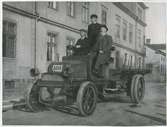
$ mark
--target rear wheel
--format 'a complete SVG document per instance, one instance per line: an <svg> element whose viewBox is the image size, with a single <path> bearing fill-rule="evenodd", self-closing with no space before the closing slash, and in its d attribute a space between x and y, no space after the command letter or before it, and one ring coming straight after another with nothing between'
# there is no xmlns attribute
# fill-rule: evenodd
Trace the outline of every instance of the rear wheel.
<svg viewBox="0 0 167 127"><path fill-rule="evenodd" d="M131 95L131 100L132 102L137 104L141 102L143 100L145 92L145 84L144 77L141 75L135 75L132 77L131 86L131 93L130 91Z"/></svg>
<svg viewBox="0 0 167 127"><path fill-rule="evenodd" d="M81 115L85 116L90 115L93 113L96 107L97 99L96 93L96 89L94 85L90 82L85 82L83 83L82 83L78 91L77 100L77 105Z"/></svg>

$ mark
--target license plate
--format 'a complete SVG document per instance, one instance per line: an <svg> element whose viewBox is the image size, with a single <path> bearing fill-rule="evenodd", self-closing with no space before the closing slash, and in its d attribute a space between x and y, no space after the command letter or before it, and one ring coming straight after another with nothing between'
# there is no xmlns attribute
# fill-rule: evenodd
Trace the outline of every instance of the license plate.
<svg viewBox="0 0 167 127"><path fill-rule="evenodd" d="M62 65L53 65L52 68L52 72L62 72Z"/></svg>

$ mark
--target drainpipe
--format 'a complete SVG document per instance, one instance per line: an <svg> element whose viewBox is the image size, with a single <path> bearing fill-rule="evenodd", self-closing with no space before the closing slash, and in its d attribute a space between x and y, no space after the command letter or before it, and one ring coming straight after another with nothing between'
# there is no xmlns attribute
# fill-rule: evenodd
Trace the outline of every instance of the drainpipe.
<svg viewBox="0 0 167 127"><path fill-rule="evenodd" d="M137 19L135 19L135 49L137 52ZM137 56L135 52L135 69L137 66Z"/></svg>
<svg viewBox="0 0 167 127"><path fill-rule="evenodd" d="M34 24L35 30L34 29L35 34L34 32L35 39L34 48L34 67L36 70L37 65L36 67L36 49L37 45L36 47L37 43L36 45L37 41L37 36L36 38L37 34L37 19L38 21L37 14L37 2L35 0L35 17L36 15L35 20L35 26Z"/></svg>

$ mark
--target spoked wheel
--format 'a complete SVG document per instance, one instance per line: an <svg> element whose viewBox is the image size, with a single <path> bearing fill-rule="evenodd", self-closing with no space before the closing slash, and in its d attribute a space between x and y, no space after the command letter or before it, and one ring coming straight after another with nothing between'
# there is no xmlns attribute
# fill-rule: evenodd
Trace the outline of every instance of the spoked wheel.
<svg viewBox="0 0 167 127"><path fill-rule="evenodd" d="M40 88L36 85L38 83L36 82L30 86L26 94L26 98L25 96L26 100L26 103L29 109L33 112L37 112L41 110L42 106L39 102L39 92Z"/></svg>
<svg viewBox="0 0 167 127"><path fill-rule="evenodd" d="M144 77L141 75L135 75L132 77L131 88L131 98L132 102L137 104L141 102L143 100L145 92L145 84Z"/></svg>
<svg viewBox="0 0 167 127"><path fill-rule="evenodd" d="M83 83L82 83L79 89L77 97L77 105L81 115L85 116L90 115L93 113L96 107L97 99L96 93L96 89L94 85L90 82L85 82Z"/></svg>

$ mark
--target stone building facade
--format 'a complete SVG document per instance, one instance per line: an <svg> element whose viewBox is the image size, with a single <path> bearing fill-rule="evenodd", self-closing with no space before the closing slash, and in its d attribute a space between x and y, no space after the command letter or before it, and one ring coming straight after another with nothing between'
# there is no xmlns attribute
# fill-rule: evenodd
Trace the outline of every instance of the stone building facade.
<svg viewBox="0 0 167 127"><path fill-rule="evenodd" d="M146 44L146 52L145 63L148 68L153 71L144 77L147 81L160 82L166 82L166 44Z"/></svg>
<svg viewBox="0 0 167 127"><path fill-rule="evenodd" d="M32 78L29 72L31 68L38 68L40 72L46 72L49 64L53 61L61 61L62 56L66 56L66 47L71 41L74 45L79 36L79 29L83 28L87 29L88 25L90 22L89 18L91 14L97 14L99 18L98 17L98 22L107 25L109 29L108 33L113 37L114 43L116 50L113 54L115 58L115 66L120 67L124 65L136 67L143 67L144 63L145 49L144 45L145 35L145 29L146 25L145 20L145 11L147 8L144 3L139 3L135 2L127 3L124 2L120 3L116 2L112 3L98 2L31 2L3 2L3 79L5 86L12 86L12 84L25 84L33 79Z"/></svg>

